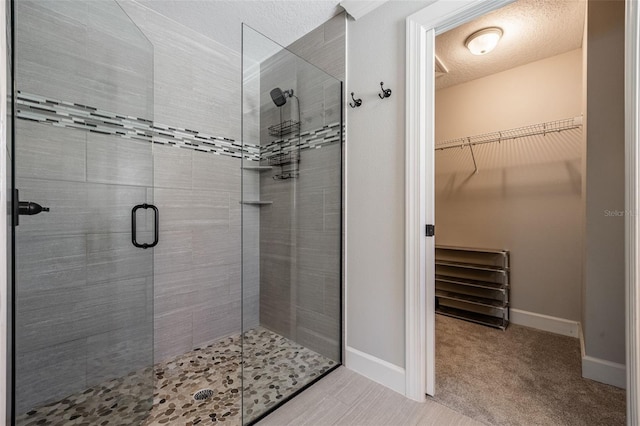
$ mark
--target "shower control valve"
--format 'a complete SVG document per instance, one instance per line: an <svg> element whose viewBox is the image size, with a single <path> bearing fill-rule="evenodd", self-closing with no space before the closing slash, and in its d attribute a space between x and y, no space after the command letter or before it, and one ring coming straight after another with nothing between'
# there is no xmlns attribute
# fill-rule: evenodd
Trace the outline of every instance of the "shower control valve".
<svg viewBox="0 0 640 426"><path fill-rule="evenodd" d="M34 215L38 214L42 212L48 212L51 210L47 207L44 207L37 203L33 202L24 201L20 201L18 205L18 213L21 215Z"/></svg>

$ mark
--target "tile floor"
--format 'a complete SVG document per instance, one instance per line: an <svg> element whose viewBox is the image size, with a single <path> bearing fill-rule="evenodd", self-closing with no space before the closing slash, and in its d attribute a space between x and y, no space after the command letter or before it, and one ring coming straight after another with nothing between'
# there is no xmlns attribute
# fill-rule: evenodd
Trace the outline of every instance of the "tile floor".
<svg viewBox="0 0 640 426"><path fill-rule="evenodd" d="M259 422L258 426L403 426L482 426L482 424L429 398L425 403L414 402L395 392L356 373L343 367L340 367Z"/></svg>
<svg viewBox="0 0 640 426"><path fill-rule="evenodd" d="M244 348L244 370L242 366L240 334L228 337L204 348L200 348L166 362L155 365L153 372L149 369L107 382L70 396L62 400L30 411L18 417L16 424L20 426L51 425L102 425L186 425L226 423L224 424L242 424L241 400L244 396L244 423L257 417L289 395L336 366L335 362L264 328L258 327L245 333ZM193 394L202 389L210 389L213 395L201 401L194 400ZM141 399L139 395L150 395L153 391L153 406L151 398ZM243 374L245 379L243 396L241 386Z"/></svg>

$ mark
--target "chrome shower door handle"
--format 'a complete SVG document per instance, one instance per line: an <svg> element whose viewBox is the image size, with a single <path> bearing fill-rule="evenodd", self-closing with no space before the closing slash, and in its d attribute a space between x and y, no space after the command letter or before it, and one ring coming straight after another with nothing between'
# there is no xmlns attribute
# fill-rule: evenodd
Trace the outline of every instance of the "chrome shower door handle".
<svg viewBox="0 0 640 426"><path fill-rule="evenodd" d="M149 204L144 203L144 204L137 205L132 209L131 224L132 240L132 244L136 247L144 249L155 247L158 243L159 239L159 213L158 209L155 205ZM153 210L154 214L154 239L151 244L145 243L138 243L136 239L137 229L137 216L136 214L138 209L149 209L149 208Z"/></svg>

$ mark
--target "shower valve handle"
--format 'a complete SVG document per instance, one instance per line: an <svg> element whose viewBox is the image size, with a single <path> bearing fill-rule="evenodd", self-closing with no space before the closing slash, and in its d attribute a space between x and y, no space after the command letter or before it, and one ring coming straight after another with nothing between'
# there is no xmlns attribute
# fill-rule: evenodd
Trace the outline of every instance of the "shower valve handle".
<svg viewBox="0 0 640 426"><path fill-rule="evenodd" d="M48 212L51 210L47 207L44 207L37 203L33 202L23 201L19 201L18 208L18 213L21 215L34 215L38 214L42 212Z"/></svg>
<svg viewBox="0 0 640 426"><path fill-rule="evenodd" d="M47 207L44 207L39 204L34 202L24 201L19 201L19 191L16 187L13 190L13 210L12 214L15 227L19 225L19 215L34 215L38 214L42 212L48 212L51 210Z"/></svg>

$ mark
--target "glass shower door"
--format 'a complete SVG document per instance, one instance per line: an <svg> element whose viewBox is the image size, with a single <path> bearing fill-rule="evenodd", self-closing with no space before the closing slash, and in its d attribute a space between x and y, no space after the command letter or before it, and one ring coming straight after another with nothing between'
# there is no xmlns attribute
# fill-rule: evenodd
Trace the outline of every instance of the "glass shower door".
<svg viewBox="0 0 640 426"><path fill-rule="evenodd" d="M153 115L153 47L115 1L20 1L15 2L15 180L21 203L19 224L15 229L15 404L16 424L106 424L140 424L147 417L153 398L153 245L157 238L157 214L153 208L153 172L151 130Z"/></svg>
<svg viewBox="0 0 640 426"><path fill-rule="evenodd" d="M242 199L243 269L242 286L243 302L242 366L243 424L252 424L342 363L341 283L342 161L342 82L248 27L243 26L243 142Z"/></svg>

